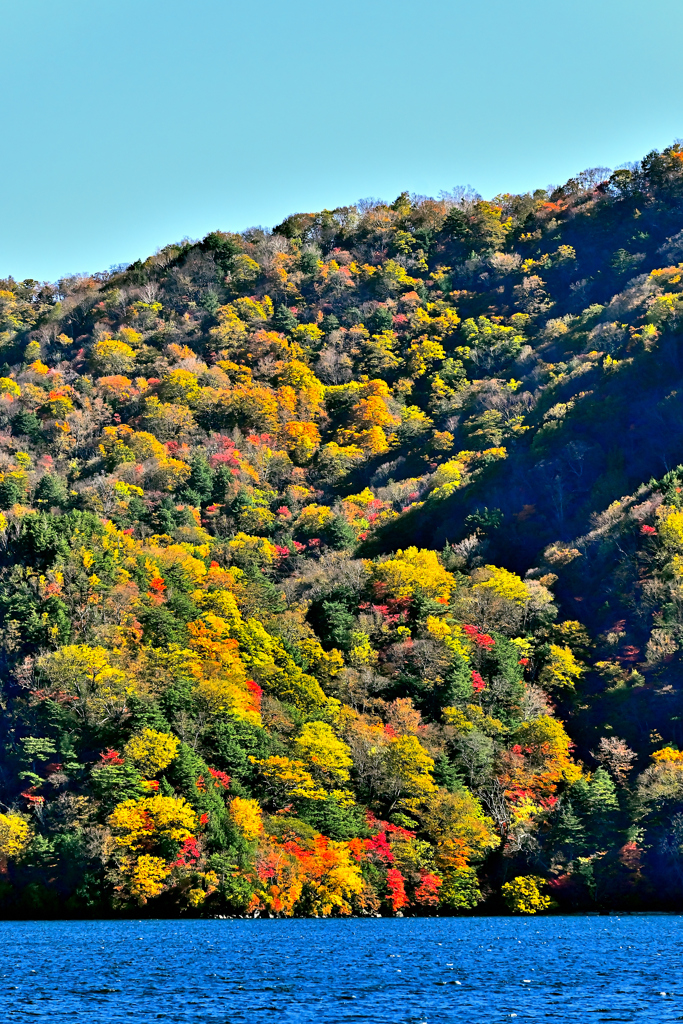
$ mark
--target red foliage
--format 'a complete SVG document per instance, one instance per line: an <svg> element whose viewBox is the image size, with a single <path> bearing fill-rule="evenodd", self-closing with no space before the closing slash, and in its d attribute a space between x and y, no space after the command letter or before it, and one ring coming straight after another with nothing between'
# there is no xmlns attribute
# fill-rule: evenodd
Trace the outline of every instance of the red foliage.
<svg viewBox="0 0 683 1024"><path fill-rule="evenodd" d="M165 583L161 577L156 577L151 580L149 585L152 590L159 594L161 594L167 589Z"/></svg>
<svg viewBox="0 0 683 1024"><path fill-rule="evenodd" d="M260 711L262 694L262 689L254 680L246 680L246 686L252 698L252 708L256 711Z"/></svg>
<svg viewBox="0 0 683 1024"><path fill-rule="evenodd" d="M474 669L471 674L472 682L472 687L475 692L480 692L486 688L486 684L484 680L480 674Z"/></svg>
<svg viewBox="0 0 683 1024"><path fill-rule="evenodd" d="M231 778L225 772L209 768L209 773L215 781L214 784L214 788L218 788L229 789L231 782Z"/></svg>
<svg viewBox="0 0 683 1024"><path fill-rule="evenodd" d="M468 625L463 625L462 628L469 639L477 644L480 648L489 649L495 645L495 641L489 634L480 633L476 626Z"/></svg>
<svg viewBox="0 0 683 1024"><path fill-rule="evenodd" d="M45 802L45 798L42 796L38 796L34 795L37 787L33 786L28 789L28 790L21 793L21 796L32 804L35 805L40 805Z"/></svg>
<svg viewBox="0 0 683 1024"><path fill-rule="evenodd" d="M423 905L438 906L439 902L438 890L442 883L442 879L436 875L422 870L420 885L416 888L414 896L416 902Z"/></svg>
<svg viewBox="0 0 683 1024"><path fill-rule="evenodd" d="M394 856L390 848L385 831L383 831L374 837L366 841L366 852L374 854L374 858L382 863L391 864L394 862Z"/></svg>
<svg viewBox="0 0 683 1024"><path fill-rule="evenodd" d="M109 765L121 765L124 763L124 759L119 752L112 748L109 748L105 751L100 753L101 763Z"/></svg>
<svg viewBox="0 0 683 1024"><path fill-rule="evenodd" d="M170 864L170 867L188 867L195 863L200 858L200 852L197 845L197 839L193 836L189 836L183 843L178 853L175 861Z"/></svg>
<svg viewBox="0 0 683 1024"><path fill-rule="evenodd" d="M390 868L387 872L387 883L389 891L389 898L393 911L397 912L403 907L410 904L405 892L404 879L400 871L395 868Z"/></svg>
<svg viewBox="0 0 683 1024"><path fill-rule="evenodd" d="M641 526L641 534L648 536L657 536L657 530L653 527L645 524Z"/></svg>

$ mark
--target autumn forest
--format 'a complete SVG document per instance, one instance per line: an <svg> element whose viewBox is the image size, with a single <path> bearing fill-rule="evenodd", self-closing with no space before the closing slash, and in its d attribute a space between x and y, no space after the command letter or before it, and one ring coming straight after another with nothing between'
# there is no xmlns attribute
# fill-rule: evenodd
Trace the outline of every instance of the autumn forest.
<svg viewBox="0 0 683 1024"><path fill-rule="evenodd" d="M53 283L0 279L0 915L4 917L449 915L683 908L683 143L618 170L590 168L556 188L484 200L470 188L292 215L278 225L172 243L143 261Z"/></svg>

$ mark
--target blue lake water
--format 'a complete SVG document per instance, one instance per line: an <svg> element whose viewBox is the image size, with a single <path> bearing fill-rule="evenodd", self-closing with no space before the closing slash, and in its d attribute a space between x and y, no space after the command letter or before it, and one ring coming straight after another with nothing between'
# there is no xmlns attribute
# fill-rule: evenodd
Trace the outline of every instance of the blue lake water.
<svg viewBox="0 0 683 1024"><path fill-rule="evenodd" d="M445 1024L490 1024L512 1020L544 1022L657 1021L683 1020L683 916L589 917L295 921L257 920L42 922L0 922L0 1018L2 1024L34 1022L97 1024L164 1022L283 1024Z"/></svg>

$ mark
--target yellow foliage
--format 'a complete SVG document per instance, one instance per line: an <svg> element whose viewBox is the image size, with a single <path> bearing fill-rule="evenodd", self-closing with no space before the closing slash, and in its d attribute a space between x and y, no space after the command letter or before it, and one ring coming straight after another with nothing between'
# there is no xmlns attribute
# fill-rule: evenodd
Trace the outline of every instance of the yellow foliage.
<svg viewBox="0 0 683 1024"><path fill-rule="evenodd" d="M31 837L31 830L29 825L20 815L11 812L7 813L0 813L0 858L11 859L18 857L29 844Z"/></svg>
<svg viewBox="0 0 683 1024"><path fill-rule="evenodd" d="M317 678L329 683L344 667L343 654L335 648L328 652L324 650L317 638L306 638L298 642L297 646L308 663L309 669Z"/></svg>
<svg viewBox="0 0 683 1024"><path fill-rule="evenodd" d="M285 449L290 453L298 464L304 464L310 461L320 445L321 438L317 426L312 422L305 422L291 421L286 423L283 429Z"/></svg>
<svg viewBox="0 0 683 1024"><path fill-rule="evenodd" d="M324 530L327 525L334 519L334 512L327 506L320 505L313 503L304 507L300 513L295 523L296 528L307 535L313 536Z"/></svg>
<svg viewBox="0 0 683 1024"><path fill-rule="evenodd" d="M487 579L476 583L473 589L489 589L493 591L499 596L520 605L525 605L530 598L524 583L520 577L508 570L491 565L486 565L485 570L490 574Z"/></svg>
<svg viewBox="0 0 683 1024"><path fill-rule="evenodd" d="M128 680L124 672L111 666L109 653L104 647L91 647L87 645L67 645L38 659L38 668L50 684L49 692L59 699L61 693L76 698L70 705L77 714L86 719L102 723L117 716L124 710L127 697L137 691L136 683Z"/></svg>
<svg viewBox="0 0 683 1024"><path fill-rule="evenodd" d="M442 716L445 722L461 733L467 733L472 731L474 727L474 723L468 718L464 711L456 707L444 707L442 710Z"/></svg>
<svg viewBox="0 0 683 1024"><path fill-rule="evenodd" d="M500 774L501 782L512 789L532 789L552 793L560 781L573 782L581 778L581 769L570 758L571 742L561 721L548 715L542 715L532 720L522 723L510 736L513 743L520 746L526 752L525 757L518 767L512 766L509 772Z"/></svg>
<svg viewBox="0 0 683 1024"><path fill-rule="evenodd" d="M321 722L309 722L304 725L299 736L295 739L295 745L303 758L312 764L325 780L344 782L348 781L350 777L349 769L353 764L348 746L342 741L336 737L332 729L328 724Z"/></svg>
<svg viewBox="0 0 683 1024"><path fill-rule="evenodd" d="M538 876L519 876L502 886L501 892L504 899L509 908L513 913L531 915L548 909L551 905L551 899L540 892L540 886L544 884L544 879Z"/></svg>
<svg viewBox="0 0 683 1024"><path fill-rule="evenodd" d="M659 763L670 762L683 762L683 752L682 752L670 747L667 747L655 752L651 755L652 759Z"/></svg>
<svg viewBox="0 0 683 1024"><path fill-rule="evenodd" d="M280 789L287 798L304 798L316 800L325 800L328 795L326 791L316 783L311 773L307 770L304 762L279 755L274 755L262 761L250 756L250 761L258 767L261 775L270 789Z"/></svg>
<svg viewBox="0 0 683 1024"><path fill-rule="evenodd" d="M108 823L112 830L116 845L133 850L144 850L154 846L161 841L181 842L191 836L197 825L196 813L183 797L169 797L156 795L139 799L128 799L118 804L108 818Z"/></svg>
<svg viewBox="0 0 683 1024"><path fill-rule="evenodd" d="M132 896L143 906L148 899L156 897L163 891L165 879L169 876L170 870L165 861L160 857L143 854L138 859L130 876L129 889Z"/></svg>
<svg viewBox="0 0 683 1024"><path fill-rule="evenodd" d="M318 862L308 874L307 887L313 913L326 917L335 910L344 915L351 913L350 899L360 893L364 887L360 866L352 857L348 844L343 842L326 841Z"/></svg>
<svg viewBox="0 0 683 1024"><path fill-rule="evenodd" d="M551 644L549 650L551 656L541 672L540 680L543 685L549 688L555 688L566 689L573 688L580 679L584 670L582 665L577 660L569 647Z"/></svg>
<svg viewBox="0 0 683 1024"><path fill-rule="evenodd" d="M230 803L230 814L234 823L247 841L253 841L263 834L263 824L260 806L256 800L235 797Z"/></svg>
<svg viewBox="0 0 683 1024"><path fill-rule="evenodd" d="M279 381L282 386L292 388L298 396L300 402L304 403L308 408L310 413L314 415L322 405L325 391L324 386L317 378L313 372L305 363L295 359L288 362L279 375ZM314 325L300 325L308 328L314 327L322 337L322 332Z"/></svg>
<svg viewBox="0 0 683 1024"><path fill-rule="evenodd" d="M383 396L376 394L372 394L362 399L352 407L352 413L353 421L360 426L365 428L391 426L396 426L400 422L400 418L391 413Z"/></svg>
<svg viewBox="0 0 683 1024"><path fill-rule="evenodd" d="M455 587L455 578L441 564L435 551L410 547L407 549L398 551L394 557L380 562L365 561L366 568L370 571L374 583L380 587L383 593L396 599L412 597L418 592L437 600L448 600Z"/></svg>
<svg viewBox="0 0 683 1024"><path fill-rule="evenodd" d="M454 793L437 788L426 801L420 816L424 829L436 844L436 863L441 870L465 868L471 860L480 860L500 843L493 820L486 815L480 802L468 789L463 788Z"/></svg>
<svg viewBox="0 0 683 1024"><path fill-rule="evenodd" d="M9 395L15 397L19 397L21 394L21 389L18 383L11 378L7 377L0 377L0 393L4 396Z"/></svg>
<svg viewBox="0 0 683 1024"><path fill-rule="evenodd" d="M181 742L173 735L156 731L150 728L145 728L142 732L131 737L124 747L124 755L134 763L145 776L152 778L165 769L176 758Z"/></svg>
<svg viewBox="0 0 683 1024"><path fill-rule="evenodd" d="M292 333L293 340L300 345L305 350L315 347L320 342L324 335L321 329L315 324L299 324Z"/></svg>
<svg viewBox="0 0 683 1024"><path fill-rule="evenodd" d="M351 640L352 644L349 654L349 660L354 667L373 664L377 661L377 653L373 648L368 634L362 630L353 630L351 633Z"/></svg>
<svg viewBox="0 0 683 1024"><path fill-rule="evenodd" d="M448 497L460 486L463 474L466 470L466 464L458 455L442 463L431 478L431 487L432 485L431 497L436 498L444 498Z"/></svg>
<svg viewBox="0 0 683 1024"><path fill-rule="evenodd" d="M404 798L410 798L414 801L422 800L437 789L432 778L434 762L414 735L403 735L392 739L382 747L382 763L386 775L385 788L389 796L396 800L403 796L405 806L411 806Z"/></svg>
<svg viewBox="0 0 683 1024"><path fill-rule="evenodd" d="M124 341L118 340L106 335L92 347L91 360L95 369L103 375L118 374L125 374L131 370L135 361L135 350ZM131 332L139 338L136 332Z"/></svg>
<svg viewBox="0 0 683 1024"><path fill-rule="evenodd" d="M238 532L229 542L228 547L234 555L249 555L262 565L271 565L277 554L277 550L273 544L264 537L251 536L243 532Z"/></svg>
<svg viewBox="0 0 683 1024"><path fill-rule="evenodd" d="M445 352L443 346L437 341L424 336L417 341L412 343L408 351L409 360L408 367L411 376L416 377L424 375L427 371L431 363L445 359Z"/></svg>
<svg viewBox="0 0 683 1024"><path fill-rule="evenodd" d="M326 698L316 679L302 671L285 649L281 641L267 632L262 623L255 618L243 619L233 595L227 591L219 591L207 594L195 593L192 598L206 607L214 607L228 623L231 634L239 643L240 654L244 662L262 685L281 699L304 710L323 707L332 708L337 703L331 698Z"/></svg>
<svg viewBox="0 0 683 1024"><path fill-rule="evenodd" d="M661 540L666 548L683 552L683 511L677 511L669 506L661 505L657 510L656 514L659 521L658 528L658 532Z"/></svg>
<svg viewBox="0 0 683 1024"><path fill-rule="evenodd" d="M259 264L245 253L239 253L231 259L230 272L230 279L240 285L247 285L252 283L259 277L261 270Z"/></svg>
<svg viewBox="0 0 683 1024"><path fill-rule="evenodd" d="M200 395L200 386L196 376L189 370L177 368L170 371L164 378L160 391L163 399L170 401L178 401L188 405L193 405L198 399Z"/></svg>
<svg viewBox="0 0 683 1024"><path fill-rule="evenodd" d="M449 431L442 431L434 430L432 436L432 440L431 444L433 449L439 451L449 451L453 446L455 439L454 435Z"/></svg>
<svg viewBox="0 0 683 1024"><path fill-rule="evenodd" d="M227 712L256 725L260 725L260 715L253 702L253 698L246 685L246 669L239 655L237 640L230 636L230 623L211 612L205 612L201 619L188 624L188 631L190 635L190 647L197 657L188 664L188 669L197 681L196 691L202 705L209 714L215 715Z"/></svg>
<svg viewBox="0 0 683 1024"><path fill-rule="evenodd" d="M217 326L211 329L209 333L214 340L217 347L225 348L229 352L233 352L241 347L247 336L247 327L243 320L239 317L232 304L228 304L219 308L216 312Z"/></svg>
<svg viewBox="0 0 683 1024"><path fill-rule="evenodd" d="M232 306L242 320L252 325L258 325L268 320L272 317L274 310L272 300L267 295L260 301L254 298L248 297L239 298L233 301Z"/></svg>

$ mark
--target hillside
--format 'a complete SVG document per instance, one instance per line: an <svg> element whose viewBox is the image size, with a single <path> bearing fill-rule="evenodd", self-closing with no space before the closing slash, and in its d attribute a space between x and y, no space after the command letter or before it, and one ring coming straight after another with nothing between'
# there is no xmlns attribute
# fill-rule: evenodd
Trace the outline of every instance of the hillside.
<svg viewBox="0 0 683 1024"><path fill-rule="evenodd" d="M0 638L3 692L0 720L0 914L29 916L109 914L420 914L683 906L683 466L683 147L678 143L623 170L588 169L554 191L483 199L468 189L291 216L278 226L169 245L143 262L55 283L0 281Z"/></svg>

